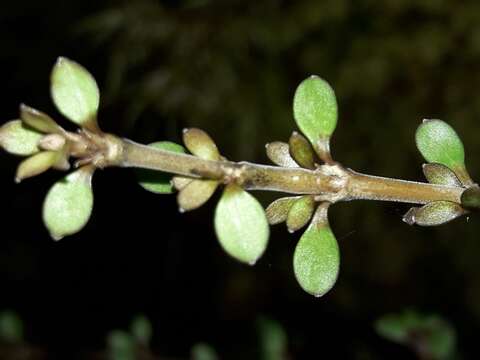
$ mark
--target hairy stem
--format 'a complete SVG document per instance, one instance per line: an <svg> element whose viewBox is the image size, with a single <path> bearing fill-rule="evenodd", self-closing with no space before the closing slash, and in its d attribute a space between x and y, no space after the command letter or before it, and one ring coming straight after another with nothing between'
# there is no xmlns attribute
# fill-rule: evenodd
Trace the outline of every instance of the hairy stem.
<svg viewBox="0 0 480 360"><path fill-rule="evenodd" d="M195 156L170 152L135 143L129 140L123 140L121 158L111 165L126 167L136 167L162 171L190 177L214 179L224 183L230 183L234 182L249 190L265 190L276 191L294 194L314 194L318 199L332 202L361 199L366 200L394 201L399 202L422 204L438 200L445 200L460 203L460 197L465 188L439 185L394 179L361 174L345 168L338 164L323 165L313 170L262 165L246 162L214 161L202 159Z"/></svg>

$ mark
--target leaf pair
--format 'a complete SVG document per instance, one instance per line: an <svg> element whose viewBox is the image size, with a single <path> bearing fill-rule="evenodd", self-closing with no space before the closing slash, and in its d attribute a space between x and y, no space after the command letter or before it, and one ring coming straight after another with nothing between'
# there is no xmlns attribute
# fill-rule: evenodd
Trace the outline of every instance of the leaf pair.
<svg viewBox="0 0 480 360"><path fill-rule="evenodd" d="M266 210L266 214L268 221L271 225L277 224L285 221L289 232L293 233L306 225L311 219L315 209L315 202L313 196L309 195L297 197L288 197L277 199L268 206Z"/></svg>
<svg viewBox="0 0 480 360"><path fill-rule="evenodd" d="M270 160L277 165L284 167L299 167L310 169L316 169L317 157L311 145L306 138L297 132L293 132L289 140L289 144L279 141L266 144L266 153Z"/></svg>

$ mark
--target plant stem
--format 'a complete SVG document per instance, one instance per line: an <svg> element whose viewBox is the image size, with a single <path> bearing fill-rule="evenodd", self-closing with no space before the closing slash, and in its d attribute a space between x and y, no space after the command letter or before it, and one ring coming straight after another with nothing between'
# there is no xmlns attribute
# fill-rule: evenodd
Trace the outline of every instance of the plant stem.
<svg viewBox="0 0 480 360"><path fill-rule="evenodd" d="M392 201L409 203L424 204L432 201L445 200L460 203L460 197L465 188L439 185L394 179L361 174L349 169L345 169L339 164L323 165L313 170L262 165L246 162L216 161L202 159L195 156L170 152L135 143L129 140L123 140L122 159L112 165L127 167L136 167L162 171L190 177L212 179L225 183L234 182L249 190L263 190L276 191L294 194L314 194L318 199L332 202L361 199L366 200Z"/></svg>

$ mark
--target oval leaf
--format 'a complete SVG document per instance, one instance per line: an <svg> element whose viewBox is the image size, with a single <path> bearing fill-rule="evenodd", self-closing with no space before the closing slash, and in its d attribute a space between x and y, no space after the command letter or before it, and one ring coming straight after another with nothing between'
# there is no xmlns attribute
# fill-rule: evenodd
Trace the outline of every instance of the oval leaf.
<svg viewBox="0 0 480 360"><path fill-rule="evenodd" d="M326 81L317 76L311 76L302 82L295 91L293 106L294 117L298 127L314 146L320 139L329 138L335 129L337 122L338 111L336 98L333 90Z"/></svg>
<svg viewBox="0 0 480 360"><path fill-rule="evenodd" d="M14 120L6 123L0 128L0 146L7 152L17 155L26 156L39 152L38 144L43 135L40 133L24 125L21 120Z"/></svg>
<svg viewBox="0 0 480 360"><path fill-rule="evenodd" d="M266 210L266 216L268 221L270 225L274 225L286 221L288 213L290 209L295 202L300 197L285 197L276 200L269 205Z"/></svg>
<svg viewBox="0 0 480 360"><path fill-rule="evenodd" d="M478 186L473 186L463 191L463 192L461 196L461 203L464 208L471 210L476 210L476 211L480 210L480 187Z"/></svg>
<svg viewBox="0 0 480 360"><path fill-rule="evenodd" d="M315 202L313 196L303 196L298 199L295 202L291 207L287 215L286 224L289 232L293 233L306 225L310 220L312 216L315 209Z"/></svg>
<svg viewBox="0 0 480 360"><path fill-rule="evenodd" d="M221 245L227 253L238 260L252 265L258 260L265 250L267 245L269 234L269 228L265 213L261 205L254 197L237 185L231 184L226 187L222 196L216 208L215 213L214 223L217 236Z"/></svg>
<svg viewBox="0 0 480 360"><path fill-rule="evenodd" d="M293 260L294 272L297 280L303 289L307 292L318 297L323 295L331 289L336 282L339 272L340 258L338 245L335 237L328 224L326 206L322 204L318 209L312 222L300 239L296 247Z"/></svg>
<svg viewBox="0 0 480 360"><path fill-rule="evenodd" d="M403 220L410 225L416 224L422 226L435 226L447 223L465 214L465 210L458 204L450 201L434 201L419 208L413 207L404 216Z"/></svg>
<svg viewBox="0 0 480 360"><path fill-rule="evenodd" d="M460 187L463 185L458 178L453 171L452 171L447 167L441 164L435 163L431 163L429 164L423 164L422 169L424 174L426 178L430 183L435 184L450 186L455 186Z"/></svg>
<svg viewBox="0 0 480 360"><path fill-rule="evenodd" d="M438 163L446 166L450 169L454 171L461 181L465 184L471 184L471 180L466 170L464 160L464 148L462 142L453 128L445 122L441 120L431 120L425 119L416 132L416 143L417 147L425 159L431 163Z"/></svg>
<svg viewBox="0 0 480 360"><path fill-rule="evenodd" d="M43 219L46 226L54 240L59 240L65 236L73 234L79 231L85 226L89 219L93 208L93 194L91 184L91 180L93 168L89 166L85 166L67 176L53 185L46 197L43 206Z"/></svg>
<svg viewBox="0 0 480 360"><path fill-rule="evenodd" d="M60 155L58 152L50 151L42 151L42 152L35 154L21 162L18 167L16 173L15 182L18 183L24 179L38 175L46 171L54 165L56 164L59 159Z"/></svg>
<svg viewBox="0 0 480 360"><path fill-rule="evenodd" d="M173 192L173 188L171 183L172 175L157 171L144 169L140 169L135 171L140 185L146 190L154 193L161 194L169 194ZM184 147L178 144L172 142L166 141L159 141L161 142L150 143L149 146L168 151L179 153L187 153Z"/></svg>
<svg viewBox="0 0 480 360"><path fill-rule="evenodd" d="M177 200L179 206L180 212L190 211L198 208L208 201L215 191L218 185L218 181L214 180L202 180L194 179L180 191L178 195Z"/></svg>
<svg viewBox="0 0 480 360"><path fill-rule="evenodd" d="M315 155L312 148L311 144L303 136L296 132L293 132L289 140L289 150L292 157L301 167L311 169L315 169Z"/></svg>
<svg viewBox="0 0 480 360"><path fill-rule="evenodd" d="M51 94L54 102L59 111L67 118L78 125L88 128L93 131L97 130L96 119L100 98L98 86L94 78L84 67L77 63L64 57L60 57L54 66L51 76Z"/></svg>
<svg viewBox="0 0 480 360"><path fill-rule="evenodd" d="M20 104L20 116L23 122L34 129L44 133L62 133L63 131L61 127L52 119L44 113L30 107L24 104Z"/></svg>
<svg viewBox="0 0 480 360"><path fill-rule="evenodd" d="M279 166L286 167L298 167L298 165L292 157L291 157L288 144L283 142L278 141L266 144L266 153L269 159L275 164Z"/></svg>
<svg viewBox="0 0 480 360"><path fill-rule="evenodd" d="M220 154L216 145L207 133L202 130L195 128L191 128L189 129L184 129L183 134L183 140L185 145L190 152L195 155L201 158L209 160L220 160Z"/></svg>

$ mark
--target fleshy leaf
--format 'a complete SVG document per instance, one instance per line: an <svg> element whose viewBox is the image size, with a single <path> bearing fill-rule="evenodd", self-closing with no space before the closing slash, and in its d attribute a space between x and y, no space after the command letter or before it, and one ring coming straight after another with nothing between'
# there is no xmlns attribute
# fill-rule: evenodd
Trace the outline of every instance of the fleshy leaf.
<svg viewBox="0 0 480 360"><path fill-rule="evenodd" d="M453 171L444 165L436 163L430 163L428 164L423 164L422 169L424 174L426 178L430 183L435 184L450 186L454 186L461 187L462 185L460 181Z"/></svg>
<svg viewBox="0 0 480 360"><path fill-rule="evenodd" d="M76 124L89 129L93 131L97 131L97 126L96 119L99 106L100 96L97 84L93 76L81 65L73 61L63 57L59 57L52 71L51 78L51 95L56 106L63 115Z"/></svg>
<svg viewBox="0 0 480 360"><path fill-rule="evenodd" d="M403 216L403 221L411 225L416 224L422 226L435 226L447 223L466 213L465 211L459 204L448 201L433 201L421 207L413 207Z"/></svg>
<svg viewBox="0 0 480 360"><path fill-rule="evenodd" d="M464 148L462 142L453 128L444 121L435 119L431 120L425 119L416 132L416 141L417 147L425 159L431 163L438 163L446 166L453 171L459 178L462 183L466 185L472 182L466 170L464 160Z"/></svg>
<svg viewBox="0 0 480 360"><path fill-rule="evenodd" d="M142 315L138 315L132 320L131 329L131 333L136 341L144 346L149 346L151 340L152 334L152 325L146 316Z"/></svg>
<svg viewBox="0 0 480 360"><path fill-rule="evenodd" d="M315 202L313 196L307 195L308 196L303 196L296 200L290 209L287 216L286 223L289 232L293 232L298 230L306 225L310 220L312 216L315 209Z"/></svg>
<svg viewBox="0 0 480 360"><path fill-rule="evenodd" d="M178 191L182 190L184 188L190 183L194 180L193 179L188 177L178 176L174 176L171 181L172 186Z"/></svg>
<svg viewBox="0 0 480 360"><path fill-rule="evenodd" d="M301 287L307 292L317 297L321 296L328 292L334 285L338 276L340 261L339 249L336 239L329 226L327 217L328 205L324 203L319 206L315 214L312 222L299 240L294 253L293 263L295 276Z"/></svg>
<svg viewBox="0 0 480 360"><path fill-rule="evenodd" d="M31 155L39 151L38 144L43 135L40 133L24 125L21 120L12 120L0 127L0 146L7 152L17 155L26 156Z"/></svg>
<svg viewBox="0 0 480 360"><path fill-rule="evenodd" d="M172 175L158 171L151 170L145 169L137 169L136 172L139 183L145 190L155 193L160 194L170 194L174 191L171 183ZM179 153L187 153L184 147L178 144L172 142L166 141L159 141L148 145L159 149Z"/></svg>
<svg viewBox="0 0 480 360"><path fill-rule="evenodd" d="M85 166L70 174L54 184L46 196L43 206L43 220L51 235L54 240L59 240L65 236L73 234L79 231L85 226L89 219L93 208L93 194L91 184L91 179L93 172L93 167L89 166Z"/></svg>
<svg viewBox="0 0 480 360"><path fill-rule="evenodd" d="M55 164L56 164L59 158L59 153L52 151L42 151L42 152L35 154L28 158L22 161L19 165L16 172L15 181L18 183L24 179L38 175L46 171L50 168Z"/></svg>
<svg viewBox="0 0 480 360"><path fill-rule="evenodd" d="M24 104L20 104L20 116L23 122L32 128L43 133L62 133L63 131L62 129L54 120L44 113L39 111Z"/></svg>
<svg viewBox="0 0 480 360"><path fill-rule="evenodd" d="M288 213L290 209L295 202L300 197L283 197L285 198L280 198L274 201L267 207L266 211L266 216L268 221L270 225L274 225L286 221Z"/></svg>
<svg viewBox="0 0 480 360"><path fill-rule="evenodd" d="M464 208L471 210L476 210L476 211L480 210L480 186L476 185L469 188L464 191L463 192L461 196L461 203Z"/></svg>
<svg viewBox="0 0 480 360"><path fill-rule="evenodd" d="M177 198L178 205L181 212L193 210L198 208L208 201L215 191L218 185L218 181L214 180L204 180L194 179L180 191Z"/></svg>
<svg viewBox="0 0 480 360"><path fill-rule="evenodd" d="M225 189L215 211L215 216L214 223L217 236L221 245L227 253L238 260L252 265L259 259L266 249L269 235L269 227L265 213L261 205L254 197L237 185L230 183Z"/></svg>
<svg viewBox="0 0 480 360"><path fill-rule="evenodd" d="M269 159L275 164L279 166L286 167L298 167L298 164L293 159L290 154L289 147L288 143L277 141L270 143L266 144L266 153Z"/></svg>
<svg viewBox="0 0 480 360"><path fill-rule="evenodd" d="M202 130L195 128L190 128L188 129L184 129L183 134L183 140L186 147L191 153L203 159L212 160L220 160L220 154L216 145L207 133Z"/></svg>
<svg viewBox="0 0 480 360"><path fill-rule="evenodd" d="M115 330L109 333L107 343L108 341L108 359L113 360L131 360L136 358L136 345L135 340L132 335L124 331L120 330Z"/></svg>
<svg viewBox="0 0 480 360"><path fill-rule="evenodd" d="M336 127L338 114L337 101L333 90L326 81L317 76L311 76L305 80L300 84L295 92L293 106L294 117L297 125L313 146L323 160L324 155L329 155L324 153L329 151L328 139L330 138Z"/></svg>
<svg viewBox="0 0 480 360"><path fill-rule="evenodd" d="M292 157L301 167L311 169L315 169L315 155L312 148L311 144L303 136L296 132L293 132L289 140L289 150Z"/></svg>

